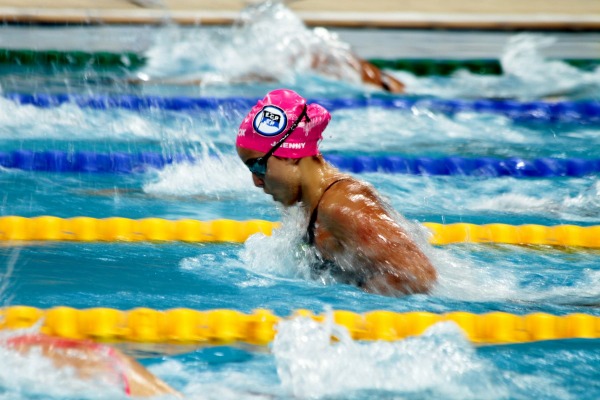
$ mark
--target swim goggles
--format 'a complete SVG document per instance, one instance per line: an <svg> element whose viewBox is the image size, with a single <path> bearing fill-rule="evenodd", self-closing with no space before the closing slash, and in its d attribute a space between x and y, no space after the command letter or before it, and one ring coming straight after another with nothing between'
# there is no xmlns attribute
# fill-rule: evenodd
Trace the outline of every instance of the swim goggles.
<svg viewBox="0 0 600 400"><path fill-rule="evenodd" d="M267 163L268 160L273 154L284 142L293 132L297 127L304 117L310 123L310 119L307 114L307 107L305 103L303 110L298 118L290 127L279 141L263 156L256 158L252 158L245 161L246 166L247 166L252 174L256 175L259 179L264 179L266 175Z"/></svg>

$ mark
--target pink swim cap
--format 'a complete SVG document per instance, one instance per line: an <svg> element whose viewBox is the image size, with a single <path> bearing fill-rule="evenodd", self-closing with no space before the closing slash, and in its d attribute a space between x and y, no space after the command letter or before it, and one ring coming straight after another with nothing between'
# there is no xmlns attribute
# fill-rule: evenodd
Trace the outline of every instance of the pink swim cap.
<svg viewBox="0 0 600 400"><path fill-rule="evenodd" d="M294 91L286 89L278 89L268 93L263 100L259 100L244 119L239 128L236 141L236 146L260 152L266 153L285 135L287 131L301 116L305 106L307 118L303 117L293 132L273 154L285 158L300 158L318 155L318 144L322 137L322 133L331 119L329 112L323 107L317 104L306 105L306 100Z"/></svg>

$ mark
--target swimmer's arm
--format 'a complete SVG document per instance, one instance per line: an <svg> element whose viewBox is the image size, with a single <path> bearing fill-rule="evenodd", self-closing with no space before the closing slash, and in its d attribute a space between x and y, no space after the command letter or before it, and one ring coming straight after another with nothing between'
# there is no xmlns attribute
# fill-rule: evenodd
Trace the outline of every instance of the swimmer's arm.
<svg viewBox="0 0 600 400"><path fill-rule="evenodd" d="M161 395L173 395L181 399L182 395L156 376L154 375L133 358L126 355L118 350L114 349L114 352L122 364L123 372L127 377L130 395L134 397L153 397Z"/></svg>
<svg viewBox="0 0 600 400"><path fill-rule="evenodd" d="M368 278L361 286L365 291L391 295L402 293L425 293L430 290L436 279L436 271L428 259L408 235L394 220L389 217L379 202L367 193L361 193L349 195L339 192L320 211L319 217L330 233L341 243L345 250L355 252L358 259L363 260L365 267L369 268Z"/></svg>
<svg viewBox="0 0 600 400"><path fill-rule="evenodd" d="M391 93L403 93L405 90L405 85L400 81L389 74L381 70L371 63L365 60L360 60L360 69L362 81L366 83L375 85Z"/></svg>

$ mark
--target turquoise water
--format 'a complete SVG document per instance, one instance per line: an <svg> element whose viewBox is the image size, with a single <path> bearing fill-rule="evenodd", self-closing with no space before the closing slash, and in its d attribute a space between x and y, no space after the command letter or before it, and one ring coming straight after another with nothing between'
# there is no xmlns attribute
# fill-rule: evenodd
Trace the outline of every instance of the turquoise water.
<svg viewBox="0 0 600 400"><path fill-rule="evenodd" d="M0 215L37 216L41 215L139 218L252 219L283 221L283 227L271 237L254 236L245 244L126 243L34 243L0 246L0 299L4 305L22 304L43 308L58 306L165 309L187 307L201 310L228 308L246 312L265 307L282 316L302 307L320 313L332 308L364 312L373 310L487 313L494 310L522 314L541 311L561 315L578 312L600 315L600 252L595 250L524 246L466 244L438 247L429 246L420 222L512 223L600 225L600 182L597 175L575 178L537 179L415 176L374 173L356 175L372 184L407 219L404 223L438 269L440 280L431 294L391 298L364 293L357 288L333 282L311 280L305 260L294 251L306 222L297 210L282 210L252 184L249 173L234 153L234 134L245 110L213 110L187 112L80 109L73 105L42 109L0 100L0 150L157 151L166 154L192 152L200 160L139 174L66 174L0 170ZM281 324L275 342L267 349L242 345L197 348L121 346L189 399L279 398L376 399L470 398L475 399L594 399L600 397L600 353L597 340L566 340L503 346L472 346L453 324L437 324L423 336L394 343L358 343L346 340L330 344L331 328L299 319ZM398 111L370 108L336 111L322 143L322 151L350 155L398 154L408 156L584 157L600 158L599 128L586 124L525 126L504 117L463 112L451 117L423 110ZM349 96L375 91L352 81L324 77L295 65L273 63L286 49L262 59L283 77L280 83L238 84L227 79L261 65L249 55L265 45L251 33L269 28L261 18L239 30L149 30L156 40L147 50L152 62L143 73L164 76L202 72L213 79L211 84L190 87L160 86L149 88L86 81L85 74L60 80L46 73L21 79L0 77L3 92L148 93L187 95L258 96L279 85L294 87L306 96ZM119 398L113 388L79 382L66 372L54 370L37 356L22 359L0 348L0 399ZM460 74L441 81L402 75L416 94L464 97L495 96L500 90L516 98L540 97L539 81L516 62L514 75L487 79ZM547 92L560 90L569 98L580 97L600 81L593 73L575 72L566 77L562 66L524 56L550 84ZM293 48L301 54L302 44L322 45L322 35L305 29L287 11L276 8L288 36L304 38ZM540 39L517 38L511 49L534 48ZM233 50L250 46L239 55ZM345 50L339 42L333 50Z"/></svg>

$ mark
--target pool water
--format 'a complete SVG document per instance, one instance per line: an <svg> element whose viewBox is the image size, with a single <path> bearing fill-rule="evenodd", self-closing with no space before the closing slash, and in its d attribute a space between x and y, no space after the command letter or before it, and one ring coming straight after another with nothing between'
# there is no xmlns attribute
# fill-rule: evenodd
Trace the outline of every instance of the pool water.
<svg viewBox="0 0 600 400"><path fill-rule="evenodd" d="M352 286L310 279L307 263L296 247L306 221L298 209L284 210L252 185L250 174L234 153L234 135L246 109L211 109L196 111L91 109L69 104L44 109L0 99L0 151L29 150L156 152L163 154L192 153L197 160L133 174L59 173L0 169L0 215L34 215L182 219L261 219L284 222L273 236L254 235L244 244L128 243L7 243L0 247L0 299L3 305L53 306L168 309L182 307L204 310L226 308L247 312L264 307L283 317L300 308L320 313L333 309L367 312L372 310L449 312L458 310L481 314L497 310L521 315L540 311L560 315L579 312L600 316L600 251L592 249L533 246L463 244L432 247L420 222L600 225L600 181L597 174L574 178L534 178L410 175L375 172L356 176L372 184L391 205L407 219L404 223L439 271L439 281L431 294L393 298L368 294ZM497 346L473 346L453 323L436 324L422 336L393 343L350 341L339 328L302 319L283 322L269 349L245 345L202 347L120 345L189 399L269 398L420 399L426 398L485 399L594 399L600 397L600 353L597 340L568 340ZM278 86L292 87L307 97L348 97L381 93L357 83L352 76L325 77L309 70L303 62L275 62L292 54L303 55L304 46L331 46L333 54L343 56L346 45L326 32L307 30L287 9L277 6L263 11L282 27L280 48L265 56L269 24L261 17L234 28L143 28L137 32L151 61L141 73L153 76L201 75L206 84L193 86L156 85L131 87L116 78L99 79L97 71L65 72L59 79L48 71L8 72L0 78L3 93L124 93L164 95L257 97ZM335 111L322 143L322 152L346 155L460 156L600 158L600 128L586 123L525 125L503 116L472 112L449 115L421 108L398 110L369 107ZM566 65L545 60L536 52L549 38L524 36L508 38L504 61L513 66L510 75L486 78L462 73L446 78L420 78L398 72L414 95L461 97L513 97L523 100L558 95L568 99L592 98L600 81L599 73L568 70ZM91 385L72 378L72 372L55 370L35 355L24 358L1 349L0 398L13 399L124 398L102 381ZM267 64L282 81L265 83L236 83L234 78ZM119 45L134 47L129 35ZM332 331L341 341L330 343ZM74 28L82 36L89 31Z"/></svg>

